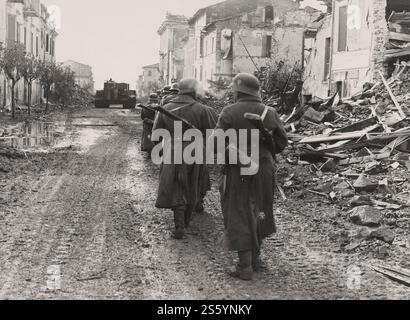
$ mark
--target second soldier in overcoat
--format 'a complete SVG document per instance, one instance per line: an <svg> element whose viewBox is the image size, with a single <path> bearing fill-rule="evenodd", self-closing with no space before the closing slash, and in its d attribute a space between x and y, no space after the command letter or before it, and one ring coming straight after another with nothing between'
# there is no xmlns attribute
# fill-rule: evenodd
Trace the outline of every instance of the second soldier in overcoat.
<svg viewBox="0 0 410 320"><path fill-rule="evenodd" d="M193 213L200 202L204 192L203 172L203 164L186 164L182 156L182 163L162 164L160 172L158 193L156 204L156 208L170 209L174 212L175 231L174 235L176 239L181 239L185 237L185 228L189 226ZM215 127L217 116L214 110L202 104L197 101L197 94L200 84L194 79L182 79L179 84L179 93L171 102L164 106L165 109L186 120L205 135L206 131ZM154 130L159 129L165 129L171 134L171 141L165 142L171 144L165 150L174 153L177 139L183 139L174 135L175 125L176 121L159 112L154 125ZM176 150L181 153L192 142L182 142L182 150ZM183 126L183 133L190 128Z"/></svg>

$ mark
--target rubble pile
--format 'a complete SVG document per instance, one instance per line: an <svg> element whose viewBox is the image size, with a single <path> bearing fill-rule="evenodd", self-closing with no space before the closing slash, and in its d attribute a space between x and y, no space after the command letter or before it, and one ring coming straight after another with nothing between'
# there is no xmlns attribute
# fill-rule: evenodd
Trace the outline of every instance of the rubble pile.
<svg viewBox="0 0 410 320"><path fill-rule="evenodd" d="M274 108L280 113L286 114L290 113L292 109L300 107L300 95L303 85L302 79L303 69L296 62L294 66L287 65L282 61L267 66L261 67L254 75L260 80L261 86L262 101L266 105ZM209 91L206 97L201 101L205 104L215 109L218 114L228 105L234 103L234 95L230 84L223 80L218 81L208 81L210 85Z"/></svg>
<svg viewBox="0 0 410 320"><path fill-rule="evenodd" d="M284 156L287 165L279 175L279 180L286 194L301 198L307 195L314 195L330 203L338 205L346 214L345 219L358 227L355 239L374 239L390 244L396 240L396 234L390 229L404 223L409 223L410 187L410 79L409 64L402 62L388 81L382 75L379 83L366 85L363 91L348 99L341 101L337 94L325 101L314 101L294 111L291 115L282 115L292 143ZM348 242L346 250L361 247Z"/></svg>
<svg viewBox="0 0 410 320"><path fill-rule="evenodd" d="M220 96L219 97L215 95L212 94L208 94L200 101L207 106L211 107L216 111L218 115L222 112L223 108L233 103L234 103L233 92L233 91L228 88L226 88L224 93L220 94Z"/></svg>
<svg viewBox="0 0 410 320"><path fill-rule="evenodd" d="M389 41L387 45L386 58L393 59L401 57L410 55L410 12L395 12L393 11L389 18L388 26L389 30L388 37Z"/></svg>

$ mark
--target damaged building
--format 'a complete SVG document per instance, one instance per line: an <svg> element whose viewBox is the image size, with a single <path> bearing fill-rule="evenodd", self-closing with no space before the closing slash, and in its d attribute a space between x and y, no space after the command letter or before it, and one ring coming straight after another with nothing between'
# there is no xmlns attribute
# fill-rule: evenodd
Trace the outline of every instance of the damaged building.
<svg viewBox="0 0 410 320"><path fill-rule="evenodd" d="M184 76L197 78L207 89L213 83L229 83L235 75L241 72L253 73L262 67L281 61L292 66L297 62L303 66L304 60L304 32L322 13L312 8L301 8L298 1L286 0L229 0L199 10L189 21L189 34L184 40L185 61L191 61L184 68Z"/></svg>
<svg viewBox="0 0 410 320"><path fill-rule="evenodd" d="M332 8L332 12L321 19L317 28L308 28L305 33L305 50L308 62L305 71L304 95L308 99L315 97L324 99L338 91L341 98L348 98L361 91L366 83L374 83L380 78L379 70L389 78L400 61L410 61L410 0L334 0Z"/></svg>
<svg viewBox="0 0 410 320"><path fill-rule="evenodd" d="M168 84L182 79L184 70L184 58L183 39L188 35L188 18L184 16L167 13L165 18L158 31L160 38L160 55L159 70L161 74L161 79L164 84Z"/></svg>

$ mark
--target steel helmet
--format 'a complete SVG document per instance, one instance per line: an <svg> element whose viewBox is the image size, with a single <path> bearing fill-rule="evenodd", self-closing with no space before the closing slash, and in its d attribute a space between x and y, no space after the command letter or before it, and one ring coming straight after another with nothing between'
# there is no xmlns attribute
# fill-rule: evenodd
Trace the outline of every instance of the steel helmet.
<svg viewBox="0 0 410 320"><path fill-rule="evenodd" d="M158 100L158 95L155 93L151 93L149 97L150 100Z"/></svg>
<svg viewBox="0 0 410 320"><path fill-rule="evenodd" d="M179 92L180 94L197 93L198 91L199 86L199 82L195 79L191 78L184 78L186 79L182 79L179 83Z"/></svg>
<svg viewBox="0 0 410 320"><path fill-rule="evenodd" d="M169 85L165 86L164 86L162 90L163 93L166 93L170 92L171 86Z"/></svg>
<svg viewBox="0 0 410 320"><path fill-rule="evenodd" d="M260 87L260 83L258 79L254 76L250 74L246 73L240 73L233 79L232 88L234 91L243 93L256 97L260 97L260 92L259 94Z"/></svg>
<svg viewBox="0 0 410 320"><path fill-rule="evenodd" d="M178 83L174 83L171 87L170 91L173 92L174 92L178 93L179 91L179 87Z"/></svg>

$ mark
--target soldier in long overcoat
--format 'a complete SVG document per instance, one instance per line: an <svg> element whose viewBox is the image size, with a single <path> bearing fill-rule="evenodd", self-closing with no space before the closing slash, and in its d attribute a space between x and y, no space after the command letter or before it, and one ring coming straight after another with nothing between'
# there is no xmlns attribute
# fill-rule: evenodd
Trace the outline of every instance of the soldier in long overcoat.
<svg viewBox="0 0 410 320"><path fill-rule="evenodd" d="M227 130L234 129L237 133L241 128L249 132L256 128L245 116L246 112L262 116L264 126L271 134L275 147L274 152L270 151L263 141L259 141L259 170L255 175L243 176L240 163L236 164L226 164L221 186L222 208L225 226L224 242L228 250L238 252L239 263L231 275L244 280L252 280L253 272L258 270L260 266L260 253L263 239L275 233L276 228L273 210L274 184L274 155L282 152L288 144L287 136L277 112L272 108L265 106L262 102L260 95L260 84L257 78L249 74L238 74L233 81L233 87L236 102L223 110L218 120L217 129ZM249 134L248 144L251 140Z"/></svg>
<svg viewBox="0 0 410 320"><path fill-rule="evenodd" d="M203 174L203 164L198 163L190 164L186 164L182 156L182 163L175 163L173 159L171 164L163 163L161 166L158 193L156 204L157 208L169 209L173 210L174 215L175 229L174 238L181 239L185 237L185 228L189 226L193 212L201 200L201 195L204 190ZM217 116L214 110L197 102L197 95L199 84L195 79L182 79L179 84L179 94L171 102L164 106L165 109L186 120L205 135L207 129L214 129L216 124ZM171 141L163 141L169 145L164 147L164 159L167 157L166 152L174 152L177 145L176 140L183 138L174 136L174 130L176 121L159 112L154 125L154 130L159 129L165 129L171 134ZM182 142L182 150L176 150L183 153L184 148L192 142ZM183 126L183 133L190 128Z"/></svg>
<svg viewBox="0 0 410 320"><path fill-rule="evenodd" d="M179 87L178 83L173 83L171 87L168 94L162 98L161 106L164 106L170 102L178 95L179 91Z"/></svg>

